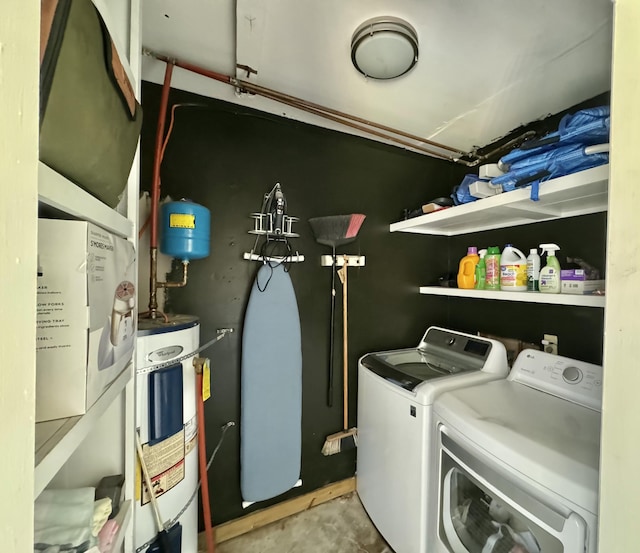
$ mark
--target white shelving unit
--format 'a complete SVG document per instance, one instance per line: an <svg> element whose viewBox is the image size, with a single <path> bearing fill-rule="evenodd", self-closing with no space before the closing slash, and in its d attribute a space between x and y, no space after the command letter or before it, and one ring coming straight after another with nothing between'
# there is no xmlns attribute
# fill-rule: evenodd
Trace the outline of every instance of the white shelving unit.
<svg viewBox="0 0 640 553"><path fill-rule="evenodd" d="M38 172L38 194L39 202L78 219L89 221L104 228L113 233L123 237L131 237L133 229L133 223L128 219L77 186L40 161Z"/></svg>
<svg viewBox="0 0 640 553"><path fill-rule="evenodd" d="M35 437L34 499L40 494L60 469L76 450L83 440L92 430L97 422L107 409L124 390L126 385L132 379L132 365L130 364L110 386L90 409L83 415L43 422L36 424Z"/></svg>
<svg viewBox="0 0 640 553"><path fill-rule="evenodd" d="M503 193L496 196L457 206L389 225L391 232L405 232L432 235L451 236L509 227L606 211L608 206L608 189L609 165L604 165L541 183L538 202L530 199L530 188ZM420 294L480 299L604 308L605 296L561 294L545 294L537 292L511 292L463 289L432 286L420 287Z"/></svg>
<svg viewBox="0 0 640 553"><path fill-rule="evenodd" d="M605 307L605 297L592 295L552 294L548 294L537 292L524 292L498 291L450 288L433 286L428 286L424 287L420 287L420 294L480 299L548 304L582 306L587 307Z"/></svg>
<svg viewBox="0 0 640 553"><path fill-rule="evenodd" d="M530 199L531 188L515 190L466 204L445 209L390 225L390 231L450 236L527 224L606 211L608 204L608 187L609 165L604 165L541 183L539 193L539 202Z"/></svg>
<svg viewBox="0 0 640 553"><path fill-rule="evenodd" d="M135 350L132 360L128 365L84 415L35 424L34 498L48 486L59 487L95 486L103 476L119 473L124 475L123 501L116 519L120 528L113 551L130 553L133 549L133 512L135 473L134 419L135 415ZM112 233L130 240L137 246L137 228L139 181L139 155L136 155L123 200L116 210L111 208L43 163L38 164L38 199L44 216L62 216L91 222ZM121 60L139 98L140 94L141 26L141 0L126 0L115 3L104 0L91 0L100 12L116 45Z"/></svg>

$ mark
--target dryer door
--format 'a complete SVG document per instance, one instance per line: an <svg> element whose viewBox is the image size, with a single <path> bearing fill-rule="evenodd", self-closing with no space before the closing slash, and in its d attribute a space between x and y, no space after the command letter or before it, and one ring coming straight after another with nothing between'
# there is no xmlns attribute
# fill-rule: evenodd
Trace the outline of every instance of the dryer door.
<svg viewBox="0 0 640 553"><path fill-rule="evenodd" d="M451 553L582 553L586 551L587 525L580 515L543 500L540 493L536 494L530 493L525 487L506 477L497 466L491 466L476 452L472 453L441 431L440 500L438 537Z"/></svg>

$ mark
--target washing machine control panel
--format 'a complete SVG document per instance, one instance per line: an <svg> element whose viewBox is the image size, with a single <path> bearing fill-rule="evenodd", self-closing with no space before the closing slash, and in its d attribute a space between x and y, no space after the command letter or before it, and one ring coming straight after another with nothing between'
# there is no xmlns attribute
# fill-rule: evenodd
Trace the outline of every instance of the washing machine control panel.
<svg viewBox="0 0 640 553"><path fill-rule="evenodd" d="M509 378L540 390L595 410L601 411L602 385L602 367L577 360L534 350L524 350L519 355L515 362Z"/></svg>

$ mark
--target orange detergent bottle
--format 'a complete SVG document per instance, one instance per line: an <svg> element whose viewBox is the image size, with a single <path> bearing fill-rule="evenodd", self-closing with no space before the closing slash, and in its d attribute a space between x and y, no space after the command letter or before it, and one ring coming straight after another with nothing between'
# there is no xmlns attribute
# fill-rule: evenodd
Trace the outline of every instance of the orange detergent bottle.
<svg viewBox="0 0 640 553"><path fill-rule="evenodd" d="M465 289L473 289L475 285L475 269L480 257L477 252L477 247L468 247L467 255L460 260L457 281L458 288Z"/></svg>

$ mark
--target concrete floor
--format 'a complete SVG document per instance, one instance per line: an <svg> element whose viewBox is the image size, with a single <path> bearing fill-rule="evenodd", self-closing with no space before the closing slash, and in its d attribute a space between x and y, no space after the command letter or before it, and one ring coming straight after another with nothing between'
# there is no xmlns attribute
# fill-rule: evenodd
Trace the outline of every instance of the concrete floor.
<svg viewBox="0 0 640 553"><path fill-rule="evenodd" d="M389 553L393 552L379 534L365 512L356 493L352 492L272 524L220 544L216 548L216 553Z"/></svg>

